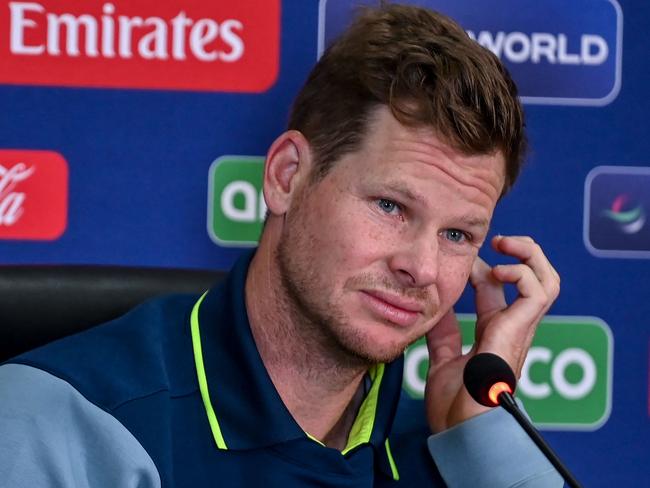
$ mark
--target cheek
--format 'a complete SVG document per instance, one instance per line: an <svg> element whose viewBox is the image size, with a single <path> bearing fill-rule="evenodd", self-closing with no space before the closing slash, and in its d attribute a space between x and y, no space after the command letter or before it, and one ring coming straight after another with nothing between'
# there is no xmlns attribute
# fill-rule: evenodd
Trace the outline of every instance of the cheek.
<svg viewBox="0 0 650 488"><path fill-rule="evenodd" d="M309 189L298 199L286 218L284 231L282 237L284 250L297 273L323 296L328 295L345 282L351 271L359 268L359 254L364 246L364 240L351 235L355 226L352 221L354 214L346 205L342 195L330 186L329 188L319 187Z"/></svg>
<svg viewBox="0 0 650 488"><path fill-rule="evenodd" d="M441 303L446 308L452 306L458 299L462 293L468 281L472 265L474 260L474 256L458 258L454 260L445 267L446 272L441 275L438 280L438 289Z"/></svg>
<svg viewBox="0 0 650 488"><path fill-rule="evenodd" d="M386 241L385 229L383 229L369 218L368 210L364 203L353 197L349 193L337 192L338 194L332 194L328 205L315 205L310 209L311 217L309 224L311 232L318 236L318 240L324 245L323 251L341 256L348 256L353 259L357 257L371 253L379 248L381 243Z"/></svg>

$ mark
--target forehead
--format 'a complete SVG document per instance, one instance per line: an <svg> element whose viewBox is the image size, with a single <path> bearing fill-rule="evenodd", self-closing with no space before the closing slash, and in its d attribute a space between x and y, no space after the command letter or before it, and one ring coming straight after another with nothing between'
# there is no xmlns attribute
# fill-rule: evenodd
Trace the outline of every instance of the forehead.
<svg viewBox="0 0 650 488"><path fill-rule="evenodd" d="M496 203L503 189L505 178L505 161L502 152L469 155L447 144L436 132L434 128L421 126L417 127L406 126L395 119L387 107L382 106L372 114L360 149L354 157L357 171L365 170L364 177L371 178L375 177L380 178L384 173L406 172L416 176L420 175L425 180L435 176L449 186L470 191L477 191ZM364 168L358 168L360 163Z"/></svg>

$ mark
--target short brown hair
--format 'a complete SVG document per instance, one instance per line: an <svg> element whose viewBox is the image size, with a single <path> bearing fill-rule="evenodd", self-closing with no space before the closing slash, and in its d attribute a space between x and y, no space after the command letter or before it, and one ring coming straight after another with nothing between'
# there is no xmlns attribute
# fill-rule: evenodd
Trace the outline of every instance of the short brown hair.
<svg viewBox="0 0 650 488"><path fill-rule="evenodd" d="M517 97L517 89L509 74L495 55L469 38L460 26L444 15L421 8L403 5L385 5L376 9L364 9L349 28L323 54L294 102L288 128L301 131L312 145L317 168L314 178L318 179L326 174L339 157L360 147L373 108L386 104L398 121L409 126L431 126L451 146L467 154L487 154L501 150L506 160L506 178L504 192L513 184L519 172L525 152L526 142L522 107Z"/></svg>

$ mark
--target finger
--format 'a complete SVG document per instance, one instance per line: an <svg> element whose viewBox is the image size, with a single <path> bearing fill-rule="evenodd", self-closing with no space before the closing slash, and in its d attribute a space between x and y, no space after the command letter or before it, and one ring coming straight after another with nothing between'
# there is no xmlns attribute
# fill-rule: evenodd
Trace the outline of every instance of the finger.
<svg viewBox="0 0 650 488"><path fill-rule="evenodd" d="M520 296L524 298L529 298L544 304L548 301L548 297L544 288L531 268L525 264L512 264L508 265L498 265L492 268L492 276L501 283L509 283L515 285Z"/></svg>
<svg viewBox="0 0 650 488"><path fill-rule="evenodd" d="M546 294L537 278L529 267L522 264L516 265L501 265L493 268L493 273L497 279L505 283L513 283L519 292L519 296L509 308L503 311L501 320L491 328L489 336L485 337L481 344L481 349L502 355L519 375L528 349L532 341L537 324L548 309L552 301Z"/></svg>
<svg viewBox="0 0 650 488"><path fill-rule="evenodd" d="M491 267L483 260L478 255L474 262L470 275L470 283L475 291L475 303L477 316L481 318L477 323L475 334L475 338L477 342L481 339L483 331L490 318L496 313L506 308L506 302L503 285L493 276Z"/></svg>
<svg viewBox="0 0 650 488"><path fill-rule="evenodd" d="M535 241L529 236L509 235L510 236L497 235L499 236L495 236L495 238L501 238L506 237L520 240L526 242L534 243Z"/></svg>
<svg viewBox="0 0 650 488"><path fill-rule="evenodd" d="M462 340L458 321L452 307L426 335L426 339L430 363L429 370L429 374L433 374L443 365L461 355L461 348Z"/></svg>
<svg viewBox="0 0 650 488"><path fill-rule="evenodd" d="M540 246L527 236L507 236L493 240L493 246L497 251L514 257L525 263L532 269L546 291L547 295L554 299L558 296L559 292L560 279L558 274L544 254Z"/></svg>
<svg viewBox="0 0 650 488"><path fill-rule="evenodd" d="M559 278L559 276L546 256L538 243L528 236L497 236L493 241L493 246L495 250L502 253L506 253L525 261L529 261L533 264L539 265L540 268L545 267Z"/></svg>

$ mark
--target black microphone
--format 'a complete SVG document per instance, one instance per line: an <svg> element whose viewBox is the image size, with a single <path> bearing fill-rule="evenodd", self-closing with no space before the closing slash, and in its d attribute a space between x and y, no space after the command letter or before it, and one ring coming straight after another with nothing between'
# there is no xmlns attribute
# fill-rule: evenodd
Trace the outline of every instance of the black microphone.
<svg viewBox="0 0 650 488"><path fill-rule="evenodd" d="M500 357L491 353L480 353L470 359L464 368L464 383L466 388L475 401L485 406L492 407L500 405L512 415L560 474L570 487L581 488L581 486L552 450L518 407L513 397L516 384L516 377L507 363Z"/></svg>

